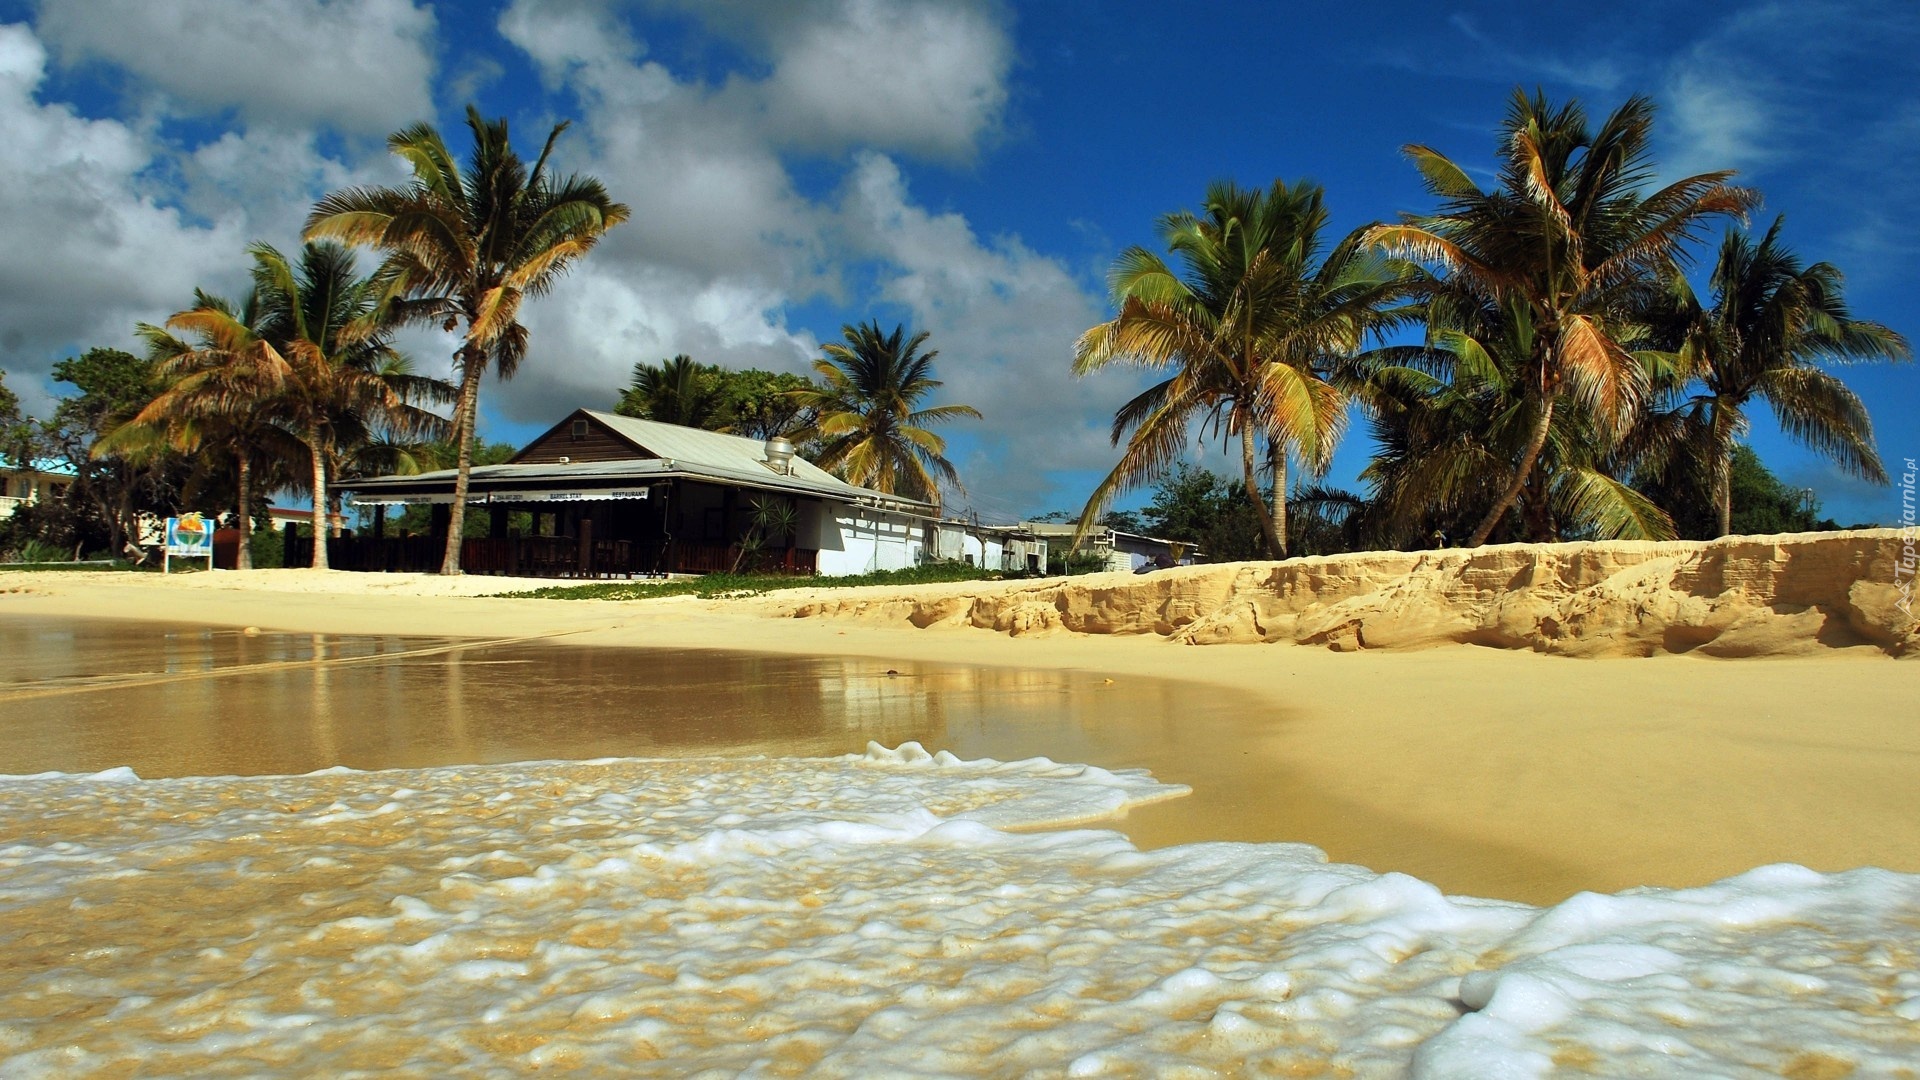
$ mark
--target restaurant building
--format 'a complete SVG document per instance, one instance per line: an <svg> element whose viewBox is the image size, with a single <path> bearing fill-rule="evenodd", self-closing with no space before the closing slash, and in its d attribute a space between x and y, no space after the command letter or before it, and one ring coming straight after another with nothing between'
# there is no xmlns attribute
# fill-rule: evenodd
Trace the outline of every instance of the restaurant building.
<svg viewBox="0 0 1920 1080"><path fill-rule="evenodd" d="M581 408L500 464L472 468L466 512L488 521L487 536L463 541L463 570L523 576L619 577L754 569L839 576L914 566L923 559L927 521L937 516L936 505L848 484L796 455L786 439L757 440ZM426 572L439 569L450 519L455 470L342 481L352 506L371 511L373 527L330 540L329 561L335 568ZM422 535L393 535L386 522L390 509L428 505L432 526ZM287 565L300 565L311 552L290 532Z"/></svg>

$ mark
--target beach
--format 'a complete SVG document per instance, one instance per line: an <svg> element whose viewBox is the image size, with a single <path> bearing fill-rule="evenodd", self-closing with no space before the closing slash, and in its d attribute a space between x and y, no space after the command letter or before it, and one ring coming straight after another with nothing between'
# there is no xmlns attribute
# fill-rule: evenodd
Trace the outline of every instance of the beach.
<svg viewBox="0 0 1920 1080"><path fill-rule="evenodd" d="M1212 729L1186 746L1168 781L1193 785L1218 768L1259 769L1294 791L1313 835L1293 838L1439 880L1452 891L1551 901L1575 890L1704 884L1764 863L1787 861L1833 871L1867 864L1920 873L1920 791L1907 780L1920 757L1920 666L1866 645L1739 660L1696 655L1579 660L1516 649L1458 646L1345 652L1286 644L1194 647L1155 633L1002 633L951 620L921 629L901 605L1017 593L1049 583L995 582L848 590L794 590L720 601L681 597L635 602L505 599L490 595L550 585L547 580L269 571L174 576L14 572L1 580L0 613L173 621L341 635L392 634L576 646L726 650L800 657L867 658L881 670L908 662L1085 673L1122 690L1130 678L1189 684L1197 702L1227 692L1251 701L1244 739ZM1206 835L1236 839L1230 804L1218 825L1166 807L1134 837L1148 846ZM1150 579L1100 574L1078 587L1145 588ZM793 617L826 604L847 605L847 617ZM1529 866L1517 882L1502 866Z"/></svg>
<svg viewBox="0 0 1920 1080"><path fill-rule="evenodd" d="M533 1069L853 1075L862 1072L1205 1075L1224 1068L1357 1076L1546 1076L1569 1070L1898 1077L1920 1048L1920 984L1911 943L1920 913L1920 801L1909 780L1920 751L1920 666L1865 636L1829 633L1811 649L1764 628L1780 655L1569 656L1460 643L1388 648L1278 642L1195 644L1124 605L1191 603L1205 576L782 591L738 598L558 601L491 596L551 582L292 571L176 575L13 572L0 579L0 617L219 628L217 641L339 635L275 657L276 672L326 671L336 687L391 659L569 655L824 657L882 688L944 671L1038 672L1078 697L1060 749L955 758L936 745L818 747L818 756L688 758L458 766L300 776L143 778L124 768L13 779L0 833L0 903L10 914L0 1060L19 1075L242 1075L279 1071L513 1074ZM1189 700L1192 732L1159 741L1151 776L1131 761L1081 761L1068 737L1151 701L1177 727ZM1207 799L1218 777L1286 795L1298 835L1249 837L1250 804ZM190 665L121 677L120 688L226 678L224 668ZM0 692L52 709L91 690L50 680ZM1065 617L1001 630L980 613L1034 608L1043 598ZM1134 632L1071 630L1078 609Z"/></svg>

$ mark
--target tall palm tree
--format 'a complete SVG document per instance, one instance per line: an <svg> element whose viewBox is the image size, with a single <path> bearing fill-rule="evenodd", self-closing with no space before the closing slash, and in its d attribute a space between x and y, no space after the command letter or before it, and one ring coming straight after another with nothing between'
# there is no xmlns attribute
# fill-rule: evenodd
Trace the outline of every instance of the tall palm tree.
<svg viewBox="0 0 1920 1080"><path fill-rule="evenodd" d="M1649 194L1641 193L1655 172L1648 151L1654 108L1646 97L1632 97L1593 131L1577 102L1554 109L1541 94L1516 91L1503 126L1498 185L1485 192L1456 164L1425 145L1405 148L1441 205L1437 213L1367 230L1366 242L1431 263L1454 287L1500 306L1510 301L1526 307L1532 335L1516 387L1524 396L1530 429L1505 487L1470 536L1469 546L1483 544L1529 484L1541 484L1535 474L1551 433L1556 407L1565 396L1581 402L1604 436L1617 436L1632 426L1646 390L1645 368L1623 343L1623 325L1678 272L1686 247L1709 218L1724 215L1742 216L1758 201L1755 192L1727 185L1727 170L1690 176Z"/></svg>
<svg viewBox="0 0 1920 1080"><path fill-rule="evenodd" d="M937 503L942 485L960 488L957 472L944 455L945 441L927 427L961 417L980 419L979 410L964 404L922 407L921 400L943 383L930 377L937 350L919 351L930 335L924 331L906 339L903 324L887 335L875 320L867 324L842 326L845 344L827 344L813 366L822 383L810 389L792 391L794 402L817 413L813 428L799 435L799 441L817 438L822 444L816 463L856 485Z"/></svg>
<svg viewBox="0 0 1920 1080"><path fill-rule="evenodd" d="M1190 421L1201 416L1212 429L1239 440L1244 484L1255 505L1272 507L1260 517L1269 555L1287 554L1287 457L1295 454L1315 476L1325 473L1346 421L1346 399L1328 378L1332 365L1401 315L1388 306L1406 285L1401 267L1363 249L1352 236L1325 250L1321 237L1328 220L1320 187L1303 181L1291 186L1278 179L1266 193L1221 181L1209 186L1202 215L1179 211L1162 217L1159 229L1170 252L1180 259L1182 274L1142 247L1121 253L1110 278L1116 318L1087 330L1076 343L1074 372L1083 376L1118 361L1174 373L1119 408L1113 421L1112 441L1128 440L1119 463L1096 488L1081 517L1081 532L1091 527L1116 493L1160 475L1188 447ZM1270 505L1259 489L1260 440L1274 478Z"/></svg>
<svg viewBox="0 0 1920 1080"><path fill-rule="evenodd" d="M412 181L403 187L354 188L332 193L318 203L307 221L307 238L329 237L377 247L387 253L396 318L435 325L462 336L453 360L459 379L454 440L460 453L443 573L458 574L481 379L490 366L501 379L511 378L526 353L529 333L517 319L523 299L548 292L574 260L586 253L608 230L628 218L629 208L611 200L599 180L580 176L554 177L546 168L554 145L569 124L556 124L530 171L511 146L506 120L487 121L470 105L466 117L474 145L464 172L432 125L418 124L390 135L387 145L413 169Z"/></svg>
<svg viewBox="0 0 1920 1080"><path fill-rule="evenodd" d="M196 289L194 306L171 317L165 327L141 323L136 332L145 340L163 388L139 413L101 439L97 451L142 454L168 447L184 452L217 449L233 456L236 471L237 515L242 534L235 566L251 569L249 538L254 471L262 460L275 460L297 447L273 422L275 402L285 391L290 370L284 358L256 328L261 318L257 291L242 306ZM192 340L174 335L175 330L188 334Z"/></svg>
<svg viewBox="0 0 1920 1080"><path fill-rule="evenodd" d="M1718 536L1731 532L1731 466L1736 440L1749 429L1746 407L1755 397L1767 399L1785 433L1831 459L1852 475L1886 484L1887 475L1874 447L1871 426L1864 404L1841 380L1815 366L1822 361L1911 360L1913 351L1905 337L1880 324L1853 318L1843 295L1843 274L1825 261L1807 266L1779 240L1783 218L1777 218L1758 243L1737 229L1726 233L1711 279L1712 305L1698 311L1683 351L1701 385L1686 407L1708 467L1708 488L1716 512Z"/></svg>
<svg viewBox="0 0 1920 1080"><path fill-rule="evenodd" d="M327 569L328 481L347 455L385 435L414 440L443 437L448 423L422 406L450 401L453 389L443 381L415 376L387 337L391 309L381 303L387 283L379 276L360 278L351 252L337 243L305 244L297 267L270 244L253 244L255 293L260 309L256 332L274 347L285 363L284 387L271 404L274 417L302 440L310 458L314 569Z"/></svg>

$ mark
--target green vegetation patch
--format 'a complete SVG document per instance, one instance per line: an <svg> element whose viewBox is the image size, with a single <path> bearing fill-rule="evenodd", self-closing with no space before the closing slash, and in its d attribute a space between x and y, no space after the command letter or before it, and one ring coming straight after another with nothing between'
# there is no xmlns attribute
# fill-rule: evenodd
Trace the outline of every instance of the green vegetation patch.
<svg viewBox="0 0 1920 1080"><path fill-rule="evenodd" d="M580 600L636 600L688 595L709 599L754 596L769 592L805 588L848 588L883 585L909 585L999 579L1010 576L1007 572L984 569L959 563L942 563L841 577L717 573L695 578L661 581L625 581L548 587L499 595L512 598Z"/></svg>

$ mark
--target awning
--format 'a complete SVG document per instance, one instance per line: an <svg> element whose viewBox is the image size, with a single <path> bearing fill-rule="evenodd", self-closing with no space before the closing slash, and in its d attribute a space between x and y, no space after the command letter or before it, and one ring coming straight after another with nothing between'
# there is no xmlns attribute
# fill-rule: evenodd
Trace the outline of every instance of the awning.
<svg viewBox="0 0 1920 1080"><path fill-rule="evenodd" d="M497 504L543 503L620 500L640 500L649 498L650 487L631 487L625 488L550 490L512 490L471 493L468 500L470 506ZM350 503L356 507L368 507L434 504L451 504L454 500L451 492L432 493L369 492L352 496Z"/></svg>

